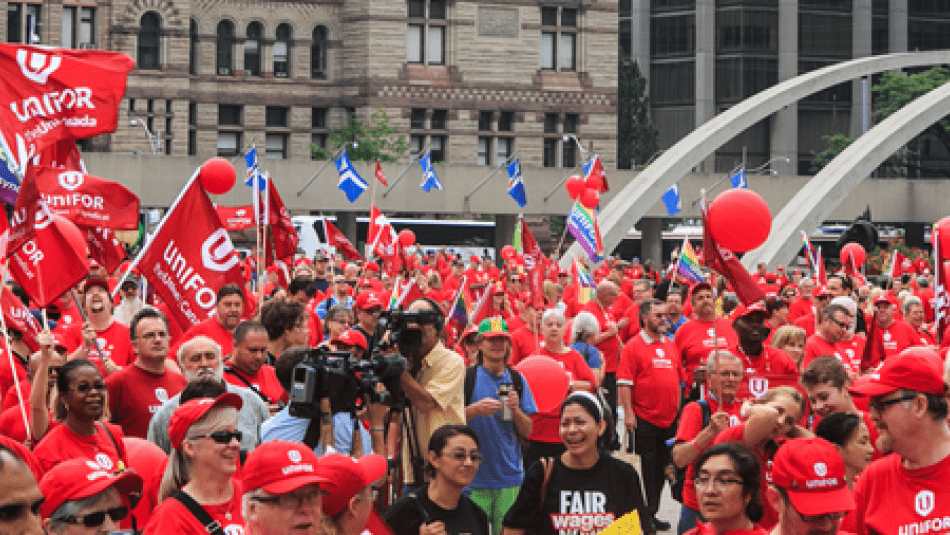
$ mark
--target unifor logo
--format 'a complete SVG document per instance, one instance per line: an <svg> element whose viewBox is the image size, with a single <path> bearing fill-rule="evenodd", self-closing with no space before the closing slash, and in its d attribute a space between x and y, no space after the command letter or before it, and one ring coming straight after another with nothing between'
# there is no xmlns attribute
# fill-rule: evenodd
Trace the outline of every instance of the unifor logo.
<svg viewBox="0 0 950 535"><path fill-rule="evenodd" d="M97 453L94 459L99 466L108 471L113 469L113 463L109 456L103 453Z"/></svg>
<svg viewBox="0 0 950 535"><path fill-rule="evenodd" d="M757 398L760 397L766 393L768 389L769 383L768 379L760 377L751 377L749 380L749 389L753 396Z"/></svg>
<svg viewBox="0 0 950 535"><path fill-rule="evenodd" d="M61 64L62 58L56 56L52 56L41 52L24 49L17 50L16 58L22 73L25 77L38 84L46 84L49 75L58 69Z"/></svg>
<svg viewBox="0 0 950 535"><path fill-rule="evenodd" d="M300 452L296 450L291 450L289 451L288 452L288 457L292 463L298 463L301 461L302 457Z"/></svg>
<svg viewBox="0 0 950 535"><path fill-rule="evenodd" d="M818 462L814 464L814 468L815 474L819 477L824 478L827 473L827 469L826 465L822 462Z"/></svg>
<svg viewBox="0 0 950 535"><path fill-rule="evenodd" d="M201 250L202 262L205 267L211 270L221 272L227 272L239 263L239 258L235 253L233 245L229 238L225 229L220 228L214 232L202 243Z"/></svg>
<svg viewBox="0 0 950 535"><path fill-rule="evenodd" d="M73 191L83 184L83 174L78 171L66 171L59 174L58 179L60 186L69 191Z"/></svg>
<svg viewBox="0 0 950 535"><path fill-rule="evenodd" d="M915 510L920 516L925 517L933 511L935 504L935 497L933 492L929 490L923 490L918 493L915 498Z"/></svg>

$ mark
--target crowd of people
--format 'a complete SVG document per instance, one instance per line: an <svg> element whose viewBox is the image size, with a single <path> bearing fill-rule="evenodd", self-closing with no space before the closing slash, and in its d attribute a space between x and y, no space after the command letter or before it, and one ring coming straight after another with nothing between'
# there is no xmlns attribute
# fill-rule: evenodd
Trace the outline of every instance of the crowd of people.
<svg viewBox="0 0 950 535"><path fill-rule="evenodd" d="M39 316L49 325L32 340L11 328L0 370L0 533L107 533L123 529L150 534L385 534L405 535L594 534L615 522L634 522L643 533L755 534L858 533L918 534L950 532L950 442L945 361L950 338L935 327L933 281L926 269L882 285L832 270L825 280L760 265L752 275L766 299L741 304L726 279L713 273L692 284L639 263L610 259L592 271L593 285L576 271L545 264L540 293L518 256L497 265L490 257L462 259L440 252L412 257L400 277L380 271L380 265L319 254L287 268L269 267L260 288L230 284L218 288L214 315L192 326L177 325L166 307L134 274L122 280L94 265L90 277ZM343 355L354 364L375 355L404 356L405 370L361 390L359 401L320 386L319 402L302 407L306 365L318 355ZM553 404L541 406L547 385L521 374L518 364L539 354L567 378L567 391ZM383 314L393 302L405 311L396 344ZM665 486L681 504L677 519L660 518ZM464 322L454 311L467 302Z"/></svg>

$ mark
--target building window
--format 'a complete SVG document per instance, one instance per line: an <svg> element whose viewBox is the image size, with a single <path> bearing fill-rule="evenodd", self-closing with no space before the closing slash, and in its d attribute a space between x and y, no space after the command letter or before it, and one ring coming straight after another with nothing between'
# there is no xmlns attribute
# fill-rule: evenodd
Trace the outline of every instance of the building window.
<svg viewBox="0 0 950 535"><path fill-rule="evenodd" d="M406 46L408 62L433 65L445 65L446 6L446 0L408 0L407 5L409 22L407 26L407 41Z"/></svg>
<svg viewBox="0 0 950 535"><path fill-rule="evenodd" d="M62 36L61 46L68 48L91 49L95 49L94 41L95 15L95 7L63 6L63 13Z"/></svg>
<svg viewBox="0 0 950 535"><path fill-rule="evenodd" d="M496 139L496 162L506 162L511 157L513 140L512 138L500 137Z"/></svg>
<svg viewBox="0 0 950 535"><path fill-rule="evenodd" d="M244 42L244 74L252 76L261 76L261 56L263 28L261 23L256 21L248 24L246 31L246 38Z"/></svg>
<svg viewBox="0 0 950 535"><path fill-rule="evenodd" d="M155 12L146 12L142 17L140 21L140 27L138 37L138 68L141 70L156 70L160 69L160 46L161 18L159 14Z"/></svg>
<svg viewBox="0 0 950 535"><path fill-rule="evenodd" d="M188 124L189 128L188 137L188 155L193 156L197 154L197 134L196 130L197 120L197 102L189 102L188 113Z"/></svg>
<svg viewBox="0 0 950 535"><path fill-rule="evenodd" d="M292 34L292 30L290 25L285 22L277 26L276 35L276 39L273 50L274 62L274 77L289 77L290 53L290 49Z"/></svg>
<svg viewBox="0 0 950 535"><path fill-rule="evenodd" d="M233 23L227 20L223 20L218 23L216 31L216 72L218 76L231 76L233 73L233 53L234 27Z"/></svg>
<svg viewBox="0 0 950 535"><path fill-rule="evenodd" d="M234 132L218 131L217 150L217 156L230 157L237 156L240 152L242 132Z"/></svg>
<svg viewBox="0 0 950 535"><path fill-rule="evenodd" d="M290 108L286 107L267 106L265 112L265 125L268 127L282 127L284 128L289 127L289 116Z"/></svg>
<svg viewBox="0 0 950 535"><path fill-rule="evenodd" d="M219 104L219 113L218 122L219 126L242 126L242 106L238 105Z"/></svg>
<svg viewBox="0 0 950 535"><path fill-rule="evenodd" d="M190 19L189 36L189 74L196 74L198 39L198 26L195 19Z"/></svg>
<svg viewBox="0 0 950 535"><path fill-rule="evenodd" d="M545 134L555 134L544 138L543 145L542 163L544 167L557 167L574 168L577 164L577 151L576 142L570 138L564 141L563 136L578 133L580 118L578 114L566 114L562 115L555 113L546 113L544 117L543 130ZM558 162L558 153L560 153L560 162Z"/></svg>
<svg viewBox="0 0 950 535"><path fill-rule="evenodd" d="M446 136L440 136L436 135L434 136L430 136L429 141L429 149L431 157L431 161L434 163L446 161L446 155L445 151L446 143Z"/></svg>
<svg viewBox="0 0 950 535"><path fill-rule="evenodd" d="M242 147L241 143L242 135L241 131L225 130L220 130L221 127L240 127L243 123L243 107L239 105L219 104L218 117L219 130L217 144L217 156L237 156L241 151Z"/></svg>
<svg viewBox="0 0 950 535"><path fill-rule="evenodd" d="M416 108L411 110L410 123L411 130L409 148L412 156L421 156L427 144L430 153L432 162L446 162L446 157L447 138L443 133L447 126L447 110L431 110L431 119L427 126L427 119L430 115L429 110ZM434 135L430 134L430 131L438 131L441 133Z"/></svg>
<svg viewBox="0 0 950 535"><path fill-rule="evenodd" d="M311 47L311 66L312 78L317 79L328 79L327 59L328 45L328 31L326 27L321 25L314 28L313 33L313 41Z"/></svg>
<svg viewBox="0 0 950 535"><path fill-rule="evenodd" d="M543 142L543 160L542 162L544 167L557 167L557 159L558 139L554 138L546 138Z"/></svg>
<svg viewBox="0 0 950 535"><path fill-rule="evenodd" d="M8 3L7 36L7 42L12 43L40 44L42 32L41 4L12 3Z"/></svg>
<svg viewBox="0 0 950 535"><path fill-rule="evenodd" d="M489 165L506 163L512 152L512 137L496 137L487 135L486 133L503 132L508 132L512 131L513 112L508 111L495 112L491 111L479 111L478 128L480 132L477 157L476 161L477 165ZM551 114L556 119L557 114ZM554 127L556 130L556 120Z"/></svg>
<svg viewBox="0 0 950 535"><path fill-rule="evenodd" d="M542 26L541 35L541 68L548 70L564 70L571 71L576 70L577 30L577 9L564 7L541 7Z"/></svg>
<svg viewBox="0 0 950 535"><path fill-rule="evenodd" d="M479 116L478 127L479 131L492 131L493 117L494 115L492 111L480 111Z"/></svg>
<svg viewBox="0 0 950 535"><path fill-rule="evenodd" d="M423 109L412 109L411 112L410 124L410 128L414 130L419 129L425 129L425 125L426 117L427 110Z"/></svg>
<svg viewBox="0 0 950 535"><path fill-rule="evenodd" d="M512 129L514 114L512 111L502 111L499 115L498 130L504 132L508 132L512 131Z"/></svg>
<svg viewBox="0 0 950 535"><path fill-rule="evenodd" d="M478 139L478 151L476 165L486 166L491 164L490 155L492 138L481 136Z"/></svg>
<svg viewBox="0 0 950 535"><path fill-rule="evenodd" d="M437 109L432 111L431 122L430 126L432 130L447 130L447 110L442 109L442 110Z"/></svg>
<svg viewBox="0 0 950 535"><path fill-rule="evenodd" d="M327 141L328 137L327 120L328 110L325 108L312 108L311 135L311 143L319 148L327 149ZM315 153L311 150L311 159L316 159Z"/></svg>
<svg viewBox="0 0 950 535"><path fill-rule="evenodd" d="M265 158L273 160L287 159L288 155L287 149L288 141L288 134L284 133L266 133L265 140Z"/></svg>

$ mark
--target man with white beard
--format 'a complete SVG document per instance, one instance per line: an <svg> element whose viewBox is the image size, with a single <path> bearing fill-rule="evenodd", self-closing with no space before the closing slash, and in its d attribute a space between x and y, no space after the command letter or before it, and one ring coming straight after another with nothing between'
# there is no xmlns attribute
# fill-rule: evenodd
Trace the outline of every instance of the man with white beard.
<svg viewBox="0 0 950 535"><path fill-rule="evenodd" d="M255 448L259 442L259 429L261 424L271 416L267 406L256 393L248 389L225 383L223 378L224 368L220 346L208 337L200 335L183 343L179 348L178 357L183 374L188 383L219 383L225 385L226 391L235 393L241 396L243 404L238 414L238 430L242 431L241 450L249 452ZM170 418L175 410L180 404L180 394L166 401L152 418L148 429L148 439L169 454L171 447L167 431Z"/></svg>

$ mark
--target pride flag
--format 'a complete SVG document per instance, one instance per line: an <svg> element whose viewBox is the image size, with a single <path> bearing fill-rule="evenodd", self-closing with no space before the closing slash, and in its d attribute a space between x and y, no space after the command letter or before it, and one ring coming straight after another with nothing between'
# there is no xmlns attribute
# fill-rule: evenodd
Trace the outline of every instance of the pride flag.
<svg viewBox="0 0 950 535"><path fill-rule="evenodd" d="M594 290L596 285L592 277L578 258L572 258L572 267L573 283L577 292L577 303L582 306L588 302L593 298Z"/></svg>
<svg viewBox="0 0 950 535"><path fill-rule="evenodd" d="M604 259L604 251L596 216L593 210L585 207L578 202L575 202L567 218L567 223L568 229L588 255L592 262L597 263Z"/></svg>
<svg viewBox="0 0 950 535"><path fill-rule="evenodd" d="M700 267L698 258L688 239L684 238L684 242L681 251L676 268L676 273L691 283L696 283L705 281Z"/></svg>

